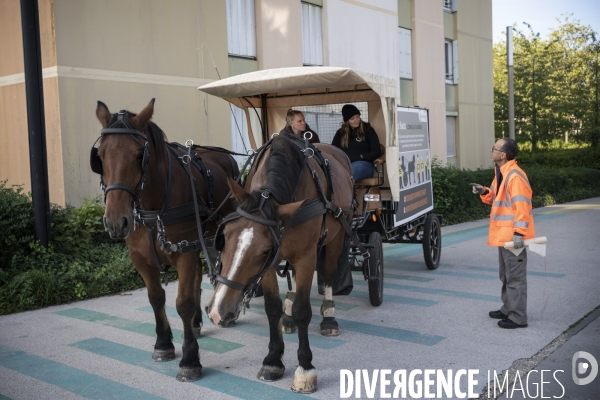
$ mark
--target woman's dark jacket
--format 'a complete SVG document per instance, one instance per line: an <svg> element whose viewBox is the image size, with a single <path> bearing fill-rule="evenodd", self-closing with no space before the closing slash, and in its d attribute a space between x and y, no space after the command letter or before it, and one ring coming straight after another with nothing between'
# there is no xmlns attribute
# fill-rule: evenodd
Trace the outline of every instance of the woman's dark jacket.
<svg viewBox="0 0 600 400"><path fill-rule="evenodd" d="M355 135L355 129L351 130L348 140L348 148L343 148L341 145L341 141L343 134L343 129L341 128L337 131L332 142L332 145L342 149L348 156L351 162L360 161L367 161L371 162L381 156L381 150L379 140L377 135L373 128L367 123L365 123L365 139L362 141L358 141Z"/></svg>
<svg viewBox="0 0 600 400"><path fill-rule="evenodd" d="M311 143L320 143L320 141L319 137L315 131L310 128L308 124L306 124L306 128L304 132L302 132L302 135L307 131L311 132L313 136L312 137L309 141ZM291 126L287 125L280 131L280 134L286 133L290 134L295 135ZM303 139L303 136L298 136L302 137Z"/></svg>

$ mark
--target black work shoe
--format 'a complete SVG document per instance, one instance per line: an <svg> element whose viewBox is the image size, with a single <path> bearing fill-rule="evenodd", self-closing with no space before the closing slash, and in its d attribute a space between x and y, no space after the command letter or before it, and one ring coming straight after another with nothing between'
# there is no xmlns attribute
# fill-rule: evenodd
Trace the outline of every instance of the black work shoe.
<svg viewBox="0 0 600 400"><path fill-rule="evenodd" d="M490 317L496 319L506 319L509 317L503 313L499 310L495 311L490 311L489 314Z"/></svg>
<svg viewBox="0 0 600 400"><path fill-rule="evenodd" d="M507 318L500 321L498 321L498 324L501 328L508 329L524 328L528 326L527 324L520 325L511 320Z"/></svg>

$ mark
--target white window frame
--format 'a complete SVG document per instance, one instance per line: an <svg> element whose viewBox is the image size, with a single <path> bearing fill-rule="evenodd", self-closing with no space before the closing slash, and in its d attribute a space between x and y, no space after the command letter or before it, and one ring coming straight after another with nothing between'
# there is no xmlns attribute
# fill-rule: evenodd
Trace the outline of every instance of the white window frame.
<svg viewBox="0 0 600 400"><path fill-rule="evenodd" d="M254 0L226 0L228 44L228 53L233 56L251 58L256 59L256 34L255 17Z"/></svg>
<svg viewBox="0 0 600 400"><path fill-rule="evenodd" d="M447 84L459 84L458 75L458 44L456 40L446 39L444 44L445 66L445 80Z"/></svg>
<svg viewBox="0 0 600 400"><path fill-rule="evenodd" d="M412 57L411 30L399 27L398 30L399 34L398 38L399 48L399 77L406 79L412 79Z"/></svg>
<svg viewBox="0 0 600 400"><path fill-rule="evenodd" d="M303 65L316 66L323 66L323 46L322 23L322 7L301 1L302 47Z"/></svg>

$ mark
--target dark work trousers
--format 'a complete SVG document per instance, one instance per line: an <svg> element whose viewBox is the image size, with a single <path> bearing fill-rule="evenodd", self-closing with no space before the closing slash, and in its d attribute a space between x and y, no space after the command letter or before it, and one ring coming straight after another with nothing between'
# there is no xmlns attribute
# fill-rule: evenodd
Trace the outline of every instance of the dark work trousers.
<svg viewBox="0 0 600 400"><path fill-rule="evenodd" d="M527 253L525 248L517 257L511 251L499 246L499 275L502 285L501 297L503 304L501 312L507 315L510 320L520 325L527 324Z"/></svg>

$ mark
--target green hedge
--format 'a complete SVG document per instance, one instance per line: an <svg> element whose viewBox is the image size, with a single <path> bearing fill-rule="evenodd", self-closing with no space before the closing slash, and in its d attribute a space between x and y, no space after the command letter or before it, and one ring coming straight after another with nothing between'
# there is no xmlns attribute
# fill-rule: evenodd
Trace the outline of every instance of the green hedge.
<svg viewBox="0 0 600 400"><path fill-rule="evenodd" d="M521 166L543 166L553 168L566 168L573 167L590 168L600 170L600 148L595 149L589 148L560 149L534 153L522 151L518 154L517 158Z"/></svg>
<svg viewBox="0 0 600 400"><path fill-rule="evenodd" d="M6 187L6 182L0 182L0 315L43 307L143 287L144 283L130 261L126 245L123 241L112 241L104 230L102 223L104 208L99 199L86 199L80 208L52 206L50 215L52 240L47 249L33 239L33 210L30 196L23 193L20 187ZM174 271L172 277L176 278Z"/></svg>
<svg viewBox="0 0 600 400"><path fill-rule="evenodd" d="M486 186L490 185L494 177L494 169L470 171L458 169L450 166L444 167L435 159L432 166L432 175L434 199L434 212L443 215L444 226L489 217L490 206L481 203L479 196L473 194L469 183L479 183ZM532 203L534 208L600 196L600 170L580 167L560 168L550 168L530 163L520 163L519 164L527 174L533 191Z"/></svg>

